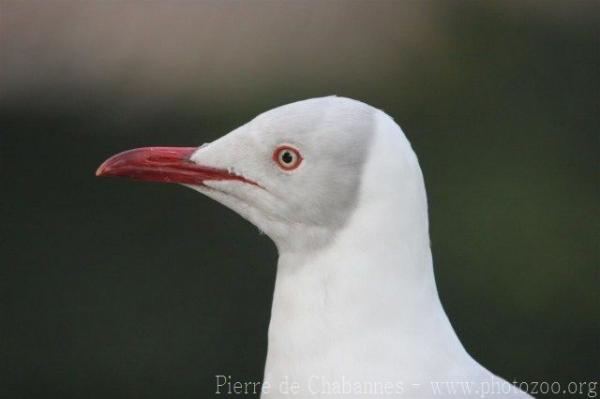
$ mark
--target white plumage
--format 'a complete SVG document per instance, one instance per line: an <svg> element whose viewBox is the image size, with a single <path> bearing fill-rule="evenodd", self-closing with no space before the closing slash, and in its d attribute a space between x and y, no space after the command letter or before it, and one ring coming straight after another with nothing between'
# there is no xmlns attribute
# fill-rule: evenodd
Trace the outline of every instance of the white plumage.
<svg viewBox="0 0 600 399"><path fill-rule="evenodd" d="M325 97L293 103L267 112L218 140L193 152L190 160L197 165L228 171L247 180L228 178L205 178L188 186L226 205L257 226L272 238L280 252L269 332L268 352L263 385L263 398L296 397L480 397L484 394L495 397L529 397L481 366L468 355L456 335L441 305L435 284L429 238L426 193L418 160L400 127L385 113L358 101L336 97ZM282 168L272 154L283 145L299 151L301 162L292 171Z"/></svg>

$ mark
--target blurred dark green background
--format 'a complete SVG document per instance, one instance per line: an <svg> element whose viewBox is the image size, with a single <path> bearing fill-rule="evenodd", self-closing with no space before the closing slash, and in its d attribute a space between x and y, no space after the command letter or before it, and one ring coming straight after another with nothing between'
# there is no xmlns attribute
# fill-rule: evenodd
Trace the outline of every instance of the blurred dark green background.
<svg viewBox="0 0 600 399"><path fill-rule="evenodd" d="M239 380L261 381L276 260L275 248L266 237L229 210L183 187L94 178L95 168L109 155L128 148L150 145L196 145L213 140L269 108L305 98L333 94L352 97L386 110L403 127L419 156L429 192L432 242L440 295L459 336L472 355L497 374L520 381L592 381L600 375L599 324L598 180L599 2L571 1L416 2L411 1L91 2L29 2L1 0L0 11L0 398L201 398L213 395L216 374L228 374Z"/></svg>

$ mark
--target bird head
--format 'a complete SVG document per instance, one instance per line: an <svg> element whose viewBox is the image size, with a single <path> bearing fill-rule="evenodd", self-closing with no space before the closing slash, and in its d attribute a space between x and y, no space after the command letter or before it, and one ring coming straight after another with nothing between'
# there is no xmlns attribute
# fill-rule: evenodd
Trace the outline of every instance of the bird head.
<svg viewBox="0 0 600 399"><path fill-rule="evenodd" d="M140 180L183 184L227 206L248 220L272 238L279 250L306 250L324 245L342 228L357 207L366 165L375 141L379 114L387 116L377 109L355 100L337 97L323 97L284 105L261 114L249 122L211 143L200 147L145 147L122 152L106 160L95 173L99 176L122 176Z"/></svg>

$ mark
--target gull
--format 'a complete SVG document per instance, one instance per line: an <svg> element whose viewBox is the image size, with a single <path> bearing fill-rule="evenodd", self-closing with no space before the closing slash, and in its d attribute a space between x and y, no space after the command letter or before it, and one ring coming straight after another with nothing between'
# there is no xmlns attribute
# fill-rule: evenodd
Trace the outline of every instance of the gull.
<svg viewBox="0 0 600 399"><path fill-rule="evenodd" d="M279 255L268 336L268 351L261 390L263 398L304 397L376 398L479 397L485 396L519 398L530 397L515 386L489 372L469 355L459 340L441 304L435 283L430 243L426 191L418 160L402 130L388 114L362 102L342 97L330 96L301 101L274 108L211 143L198 147L145 147L122 152L106 160L95 173L99 176L123 176L139 180L183 184L225 205L256 226L274 241Z"/></svg>

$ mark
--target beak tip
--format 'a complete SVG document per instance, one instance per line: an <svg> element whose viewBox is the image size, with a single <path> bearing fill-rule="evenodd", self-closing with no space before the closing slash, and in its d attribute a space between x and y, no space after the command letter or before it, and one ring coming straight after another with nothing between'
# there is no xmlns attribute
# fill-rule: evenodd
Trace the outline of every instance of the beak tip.
<svg viewBox="0 0 600 399"><path fill-rule="evenodd" d="M108 171L108 166L107 168L106 161L99 166L95 172L95 176L97 177L101 177L106 175Z"/></svg>

